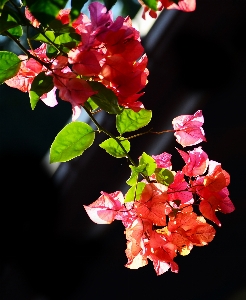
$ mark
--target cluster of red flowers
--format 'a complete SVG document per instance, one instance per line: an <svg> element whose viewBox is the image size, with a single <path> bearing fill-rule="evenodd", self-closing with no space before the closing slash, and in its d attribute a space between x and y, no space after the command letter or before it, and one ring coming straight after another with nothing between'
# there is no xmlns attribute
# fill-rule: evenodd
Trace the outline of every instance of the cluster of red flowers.
<svg viewBox="0 0 246 300"><path fill-rule="evenodd" d="M47 105L52 106L57 104L55 93L58 88L60 98L71 103L73 111L73 120L77 119L83 106L89 97L96 93L89 84L87 80L100 82L113 91L117 97L119 105L138 111L144 106L138 99L143 93L138 93L144 88L147 83L148 71L146 67L147 63L147 57L143 54L144 50L141 44L139 32L133 28L129 17L124 18L120 16L114 21L111 12L106 9L101 3L95 2L89 5L90 19L82 13L71 25L81 37L81 41L77 47L72 49L65 55L59 55L55 58L49 59L46 54L47 44L43 44L37 49L29 52L40 60L38 61L23 55L19 57L22 61L20 69L17 75L10 79L5 81L9 86L17 88L25 92L29 92L34 79L40 72L45 71L47 76L53 76L54 88L49 92L40 97ZM57 18L64 24L69 24L69 9L61 10ZM34 26L38 27L39 23L30 13L27 8L26 16Z"/></svg>
<svg viewBox="0 0 246 300"><path fill-rule="evenodd" d="M148 258L152 261L157 274L161 275L170 268L172 272L178 272L178 265L173 261L177 254L188 255L193 247L206 245L213 240L215 233L214 227L206 222L206 218L216 224L221 225L215 213L217 211L224 213L230 213L235 209L230 199L227 187L230 181L230 176L217 162L209 160L207 154L199 147L187 152L177 149L186 164L179 172L172 171L171 154L165 153L151 157L156 161L156 168L166 169L172 173L174 178L171 184L157 182L156 172L150 176L148 181L144 180L145 186L138 200L127 202L120 191L110 194L103 192L99 199L88 206L84 206L87 213L93 222L100 224L108 224L115 220L121 220L125 228L127 243L126 255L128 259L126 267L134 269L144 266L148 263ZM202 127L203 121L202 111L198 111L193 115L185 115L174 118L173 125L177 139L184 146L196 145L205 139Z"/></svg>

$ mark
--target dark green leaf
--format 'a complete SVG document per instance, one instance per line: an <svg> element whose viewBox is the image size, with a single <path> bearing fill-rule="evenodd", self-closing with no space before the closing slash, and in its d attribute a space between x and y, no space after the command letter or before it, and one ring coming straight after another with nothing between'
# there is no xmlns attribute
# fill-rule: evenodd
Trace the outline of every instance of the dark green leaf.
<svg viewBox="0 0 246 300"><path fill-rule="evenodd" d="M68 24L64 24L59 20L55 19L49 23L49 29L53 29L52 30L59 34L62 33L68 32L75 33L76 31L75 29Z"/></svg>
<svg viewBox="0 0 246 300"><path fill-rule="evenodd" d="M64 127L58 134L55 139L51 146L50 153L50 163L61 162L65 162L70 160L82 154L85 150L91 146L95 138L95 133L92 127L85 123L81 122L72 122Z"/></svg>
<svg viewBox="0 0 246 300"><path fill-rule="evenodd" d="M10 0L0 0L0 17L1 15L1 11L5 4L5 3L9 1Z"/></svg>
<svg viewBox="0 0 246 300"><path fill-rule="evenodd" d="M59 51L53 46L48 44L47 47L46 54L48 58L55 58L58 54Z"/></svg>
<svg viewBox="0 0 246 300"><path fill-rule="evenodd" d="M35 78L32 83L31 88L29 92L30 102L31 104L31 108L34 109L41 96L45 93L51 91L54 86L52 76L48 76L44 73L46 72L40 72Z"/></svg>
<svg viewBox="0 0 246 300"><path fill-rule="evenodd" d="M84 5L88 0L71 0L71 10L70 12L71 22L75 20L79 15Z"/></svg>
<svg viewBox="0 0 246 300"><path fill-rule="evenodd" d="M119 139L122 146L122 148L119 144L115 139L111 138L109 138L100 144L99 146L105 150L106 150L106 152L115 157L118 158L126 157L128 152L130 151L130 142L127 140L122 139L124 138L118 138L118 141ZM125 148L125 152L124 150Z"/></svg>
<svg viewBox="0 0 246 300"><path fill-rule="evenodd" d="M18 72L21 64L21 60L19 59L17 55L11 52L5 51L0 51L0 84L1 84L5 81L15 76Z"/></svg>
<svg viewBox="0 0 246 300"><path fill-rule="evenodd" d="M156 178L156 179L158 182L167 186L171 184L174 180L174 176L172 172L170 170L163 168L156 168L155 172Z"/></svg>
<svg viewBox="0 0 246 300"><path fill-rule="evenodd" d="M111 114L120 114L122 111L119 106L118 104L118 100L116 96L113 91L105 87L102 83L93 81L88 81L89 85L93 88L94 91L98 91L98 93L92 96L91 97L92 100L102 109Z"/></svg>
<svg viewBox="0 0 246 300"><path fill-rule="evenodd" d="M30 11L34 16L37 19L44 25L46 25L56 18L60 10L64 8L66 6L67 0L26 0L26 4L28 7Z"/></svg>
<svg viewBox="0 0 246 300"><path fill-rule="evenodd" d="M150 122L152 115L152 111L144 109L142 109L138 112L134 112L132 109L124 109L122 113L121 114L116 116L116 126L119 133L122 134L126 132L129 132L134 131L145 126Z"/></svg>
<svg viewBox="0 0 246 300"><path fill-rule="evenodd" d="M126 194L125 197L125 202L129 202L136 201L140 200L141 196L142 193L146 185L146 183L140 182L130 188Z"/></svg>
<svg viewBox="0 0 246 300"><path fill-rule="evenodd" d="M158 0L142 0L144 4L153 10L157 11L155 10L157 10L157 6Z"/></svg>
<svg viewBox="0 0 246 300"><path fill-rule="evenodd" d="M7 6L6 6L2 9L4 10L0 10L1 14L0 21L0 33L1 33L9 29L17 26L22 25L22 21L20 17L14 10Z"/></svg>
<svg viewBox="0 0 246 300"><path fill-rule="evenodd" d="M114 6L117 1L118 0L103 0L104 3L108 11Z"/></svg>

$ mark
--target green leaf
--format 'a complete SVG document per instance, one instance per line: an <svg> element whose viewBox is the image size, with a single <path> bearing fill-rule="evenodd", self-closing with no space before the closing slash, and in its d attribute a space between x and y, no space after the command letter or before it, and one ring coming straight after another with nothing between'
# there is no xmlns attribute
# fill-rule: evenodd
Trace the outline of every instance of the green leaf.
<svg viewBox="0 0 246 300"><path fill-rule="evenodd" d="M8 0L0 0L0 17L1 15L1 11L4 6L7 1L8 3Z"/></svg>
<svg viewBox="0 0 246 300"><path fill-rule="evenodd" d="M155 172L156 178L156 179L158 182L167 186L171 184L174 180L174 176L172 172L169 170L165 168L156 168Z"/></svg>
<svg viewBox="0 0 246 300"><path fill-rule="evenodd" d="M20 17L14 10L7 6L6 6L2 9L4 10L0 10L1 15L0 20L0 33L2 33L7 30L14 27L21 25L23 25Z"/></svg>
<svg viewBox="0 0 246 300"><path fill-rule="evenodd" d="M46 25L50 22L56 18L60 10L64 8L66 6L67 0L26 0L26 4L28 7L30 11L34 16L36 18L44 25Z"/></svg>
<svg viewBox="0 0 246 300"><path fill-rule="evenodd" d="M58 46L62 46L62 50L66 52L69 52L69 50L77 46L81 40L81 36L78 34L74 32L56 33L58 32L51 31L47 31L46 30L45 35L41 34L37 34L36 36L32 37L32 40L39 41L45 43L46 43L52 46L54 43L58 48Z"/></svg>
<svg viewBox="0 0 246 300"><path fill-rule="evenodd" d="M128 152L130 151L130 142L127 140L123 140L125 139L121 137L118 137L118 139L125 150L125 152L116 140L112 138L110 138L101 143L99 146L105 150L106 150L106 152L115 157L118 158L126 157Z"/></svg>
<svg viewBox="0 0 246 300"><path fill-rule="evenodd" d="M139 172L136 171L136 167L130 165L129 167L131 168L131 174L130 178L126 181L127 184L131 186L136 185L136 184L138 180L138 178Z"/></svg>
<svg viewBox="0 0 246 300"><path fill-rule="evenodd" d="M158 0L142 0L144 4L153 10L157 11L155 10L157 10L157 6Z"/></svg>
<svg viewBox="0 0 246 300"><path fill-rule="evenodd" d="M142 182L140 182L130 188L126 194L125 197L125 202L129 202L136 201L140 200L141 196L142 193L144 189L146 184Z"/></svg>
<svg viewBox="0 0 246 300"><path fill-rule="evenodd" d="M141 164L143 165L140 165L136 167L131 165L129 166L131 169L132 170L130 178L126 181L127 184L132 186L136 184L138 180L138 175L143 172L144 172L146 168L146 164Z"/></svg>
<svg viewBox="0 0 246 300"><path fill-rule="evenodd" d="M75 20L79 15L84 5L88 0L71 0L71 9L70 14L71 22Z"/></svg>
<svg viewBox="0 0 246 300"><path fill-rule="evenodd" d="M71 32L67 33L63 33L59 35L55 38L54 43L57 45L61 45L66 48L68 48L67 50L65 49L64 48L62 49L67 51L65 52L67 52L71 51L69 50L76 47L81 41L81 36L79 34L75 33L70 33Z"/></svg>
<svg viewBox="0 0 246 300"><path fill-rule="evenodd" d="M92 127L85 123L81 122L72 122L67 125L59 132L51 146L50 153L50 163L61 162L65 162L70 160L82 154L85 150L91 146L95 138L95 133Z"/></svg>
<svg viewBox="0 0 246 300"><path fill-rule="evenodd" d="M148 176L151 176L154 172L156 168L156 163L154 159L150 156L144 152L143 153L140 159L139 164L139 165L143 165L144 167L143 171L141 172Z"/></svg>
<svg viewBox="0 0 246 300"><path fill-rule="evenodd" d="M46 54L48 58L55 58L58 54L59 51L53 46L48 44L47 47Z"/></svg>
<svg viewBox="0 0 246 300"><path fill-rule="evenodd" d="M98 108L98 106L95 102L94 104L94 101L89 97L85 103L84 106L91 111L92 110L94 110Z"/></svg>
<svg viewBox="0 0 246 300"><path fill-rule="evenodd" d="M118 100L116 96L113 91L105 87L102 83L93 81L88 81L88 84L92 87L94 91L98 91L98 93L92 96L91 97L92 100L102 109L111 114L120 114L122 111L118 104Z"/></svg>
<svg viewBox="0 0 246 300"><path fill-rule="evenodd" d="M21 64L21 60L19 59L17 55L11 52L5 51L0 51L0 84L1 84L5 81L15 76L18 72Z"/></svg>
<svg viewBox="0 0 246 300"><path fill-rule="evenodd" d="M42 34L40 33L31 38L31 40L39 41L43 43L52 44L51 42L54 42L55 38L56 38L55 33L54 31L46 31L45 34Z"/></svg>
<svg viewBox="0 0 246 300"><path fill-rule="evenodd" d="M117 1L118 0L103 0L104 3L108 11L114 6Z"/></svg>
<svg viewBox="0 0 246 300"><path fill-rule="evenodd" d="M41 72L35 77L32 83L31 88L29 92L30 101L31 105L31 108L34 110L35 107L40 98L43 94L48 92L51 91L54 86L53 82L53 78L52 76L48 76L44 73L46 72Z"/></svg>
<svg viewBox="0 0 246 300"><path fill-rule="evenodd" d="M20 26L17 26L8 30L9 33L18 39L23 35L23 33L22 26L18 25Z"/></svg>
<svg viewBox="0 0 246 300"><path fill-rule="evenodd" d="M124 110L121 114L116 116L116 126L119 133L122 134L126 132L129 132L134 131L145 126L150 122L152 115L152 111L144 109L142 109L138 112L135 112L131 109L124 109Z"/></svg>

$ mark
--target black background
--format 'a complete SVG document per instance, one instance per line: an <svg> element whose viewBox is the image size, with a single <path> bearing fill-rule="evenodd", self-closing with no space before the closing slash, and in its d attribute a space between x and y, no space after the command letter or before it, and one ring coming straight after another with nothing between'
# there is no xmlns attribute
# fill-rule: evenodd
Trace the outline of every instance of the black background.
<svg viewBox="0 0 246 300"><path fill-rule="evenodd" d="M31 111L28 96L3 84L0 88L0 139L1 205L0 209L1 231L0 300L95 299L139 299L156 298L184 300L226 299L246 299L245 216L245 150L246 124L245 120L246 80L245 36L246 28L246 3L241 0L197 0L197 11L190 13L177 12L164 34L157 22L143 42L149 58L150 77L142 100L146 108L154 112L150 126L156 130L171 129L171 119L181 114L193 114L196 110L202 109L205 120L204 128L207 140L202 146L212 160L218 161L231 176L230 196L237 210L227 215L217 213L223 227L215 227L217 232L214 240L207 247L195 247L187 257L176 257L181 271L177 274L169 272L157 277L150 261L147 267L136 270L130 270L124 267L126 261L125 252L126 244L123 225L117 221L109 226L95 225L90 221L83 208L83 204L90 204L100 196L100 191L112 192L126 189L125 181L129 176L128 162L124 159L114 159L97 146L106 137L99 134L93 146L80 157L62 165L51 179L40 163L57 133L66 123L71 113L70 105L61 101L57 107L50 109L40 102L35 111ZM182 169L182 160L173 147L180 147L172 136L145 135L132 141L131 155L136 159L144 152L155 155L165 151L172 154L173 170ZM103 120L103 125L114 132L114 117L106 115ZM157 43L151 44L150 36L158 32Z"/></svg>

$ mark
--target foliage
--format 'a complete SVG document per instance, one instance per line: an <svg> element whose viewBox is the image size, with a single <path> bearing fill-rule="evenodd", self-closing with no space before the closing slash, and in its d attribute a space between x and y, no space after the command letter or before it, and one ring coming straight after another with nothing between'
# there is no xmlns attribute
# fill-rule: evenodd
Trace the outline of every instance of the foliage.
<svg viewBox="0 0 246 300"><path fill-rule="evenodd" d="M146 85L149 72L147 68L148 60L141 42L139 33L132 25L131 18L119 16L114 20L110 10L116 1L94 2L89 5L90 18L80 12L87 1L71 1L71 9L64 9L67 1L63 0L23 1L23 8L11 1L0 1L0 34L9 37L19 46L24 54L18 56L12 52L0 51L0 83L5 83L9 86L29 93L31 108L35 109L40 100L50 107L57 105L57 94L61 100L71 103L72 111L72 122L64 127L57 135L50 148L50 162L65 162L83 154L93 143L97 135L102 133L108 136L99 146L115 158L126 158L130 164L131 175L126 182L130 187L125 196L119 191L112 193L101 192L101 196L90 205L84 207L91 220L99 224L109 224L118 219L124 224L127 243L126 255L128 260L126 267L134 269L144 266L151 260L158 276L170 268L172 272L178 272L178 265L174 260L178 253L183 256L189 254L193 246L205 246L214 239L215 229L206 219L220 226L217 212L230 213L235 209L229 197L228 186L230 182L230 176L219 163L208 159L208 155L203 151L201 146L187 152L177 149L184 161L183 169L176 171L172 170L171 154L165 152L158 155L150 155L143 152L137 164L130 156L131 139L143 134L157 134L149 128L147 132L135 133L130 137L126 135L147 126L151 122L152 114L139 99L143 94L142 90ZM172 120L173 129L160 132L158 134L172 132L182 147L193 146L206 141L203 125L204 121L201 109L192 115L181 115ZM144 0L140 2L143 7L143 17L148 13L154 18L163 8L190 11L195 10L195 0ZM119 136L114 135L98 123L94 115L103 111L116 118L116 126ZM76 121L84 108L96 127L96 131L88 124ZM20 40L24 31L30 48L26 49ZM33 42L40 42L39 48L33 49ZM195 206L199 207L199 212L192 210Z"/></svg>

